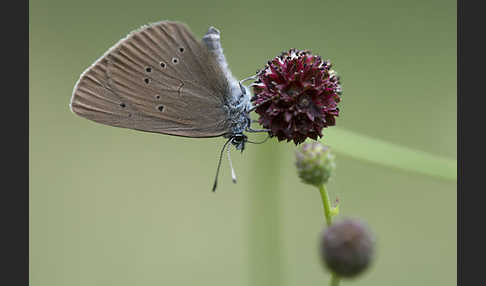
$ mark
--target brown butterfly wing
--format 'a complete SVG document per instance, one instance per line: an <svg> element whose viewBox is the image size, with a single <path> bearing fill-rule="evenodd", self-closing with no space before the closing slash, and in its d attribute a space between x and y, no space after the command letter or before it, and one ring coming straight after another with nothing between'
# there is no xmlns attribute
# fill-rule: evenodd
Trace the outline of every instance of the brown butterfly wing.
<svg viewBox="0 0 486 286"><path fill-rule="evenodd" d="M197 40L183 23L164 21L143 27L121 40L82 74L74 89L70 105L73 112L81 116L102 124L145 131L188 137L211 137L220 136L228 132L228 115L225 105L225 100L229 91L228 83L216 60L203 44Z"/></svg>

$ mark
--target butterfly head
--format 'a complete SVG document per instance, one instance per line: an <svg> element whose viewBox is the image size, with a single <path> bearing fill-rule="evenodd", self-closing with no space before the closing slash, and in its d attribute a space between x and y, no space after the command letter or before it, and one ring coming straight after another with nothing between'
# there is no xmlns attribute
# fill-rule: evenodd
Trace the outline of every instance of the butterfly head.
<svg viewBox="0 0 486 286"><path fill-rule="evenodd" d="M234 145L237 150L243 151L246 143L248 141L248 137L242 133L238 133L240 134L236 134L232 135L231 139L231 143Z"/></svg>

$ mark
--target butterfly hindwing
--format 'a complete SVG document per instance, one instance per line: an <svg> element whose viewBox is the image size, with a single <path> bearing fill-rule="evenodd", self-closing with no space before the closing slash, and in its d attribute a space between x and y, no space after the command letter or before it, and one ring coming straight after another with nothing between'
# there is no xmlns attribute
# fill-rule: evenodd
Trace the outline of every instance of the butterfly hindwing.
<svg viewBox="0 0 486 286"><path fill-rule="evenodd" d="M224 103L228 92L228 83L216 61L203 44L197 40L183 23L163 21L143 27L131 33L119 42L82 74L74 89L71 104L72 111L81 116L103 124L152 132L189 137L212 137L226 134L228 115Z"/></svg>

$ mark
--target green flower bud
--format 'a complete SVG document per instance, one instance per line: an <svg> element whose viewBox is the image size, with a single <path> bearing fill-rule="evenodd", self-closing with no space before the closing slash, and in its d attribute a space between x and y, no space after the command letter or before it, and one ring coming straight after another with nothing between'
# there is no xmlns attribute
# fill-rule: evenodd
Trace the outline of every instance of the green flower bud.
<svg viewBox="0 0 486 286"><path fill-rule="evenodd" d="M299 147L296 152L296 164L299 176L302 180L305 183L317 186L327 183L335 168L334 156L330 151L329 147L322 144L316 141L311 142L306 142Z"/></svg>
<svg viewBox="0 0 486 286"><path fill-rule="evenodd" d="M347 278L352 278L357 276L368 268L374 256L375 241L366 224L358 220L350 219L346 219L333 224L324 231L320 241L320 251L322 260L328 269L340 277Z"/></svg>

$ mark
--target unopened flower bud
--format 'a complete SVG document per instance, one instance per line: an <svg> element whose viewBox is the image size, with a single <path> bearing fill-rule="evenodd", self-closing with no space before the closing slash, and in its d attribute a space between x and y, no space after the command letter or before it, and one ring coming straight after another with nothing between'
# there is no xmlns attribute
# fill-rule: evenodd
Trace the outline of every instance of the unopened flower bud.
<svg viewBox="0 0 486 286"><path fill-rule="evenodd" d="M333 224L326 229L321 237L320 246L321 258L328 269L340 277L347 278L352 278L357 276L368 268L374 256L375 241L366 225L360 221L352 219L346 219Z"/></svg>
<svg viewBox="0 0 486 286"><path fill-rule="evenodd" d="M296 156L296 164L299 176L303 181L305 183L317 186L327 183L335 168L334 156L330 151L329 147L322 144L316 141L317 142L307 142L303 144L297 149Z"/></svg>

